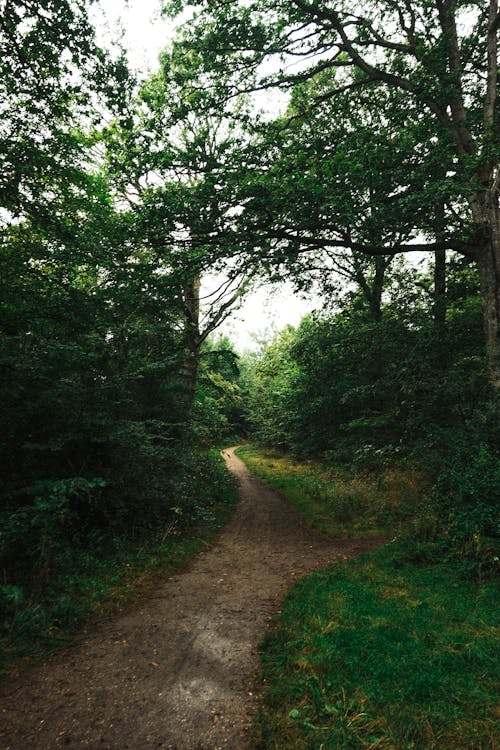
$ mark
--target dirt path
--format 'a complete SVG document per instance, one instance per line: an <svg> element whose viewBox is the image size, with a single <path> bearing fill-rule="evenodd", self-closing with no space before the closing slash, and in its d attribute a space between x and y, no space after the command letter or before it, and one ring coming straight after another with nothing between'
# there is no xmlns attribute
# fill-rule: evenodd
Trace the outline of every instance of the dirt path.
<svg viewBox="0 0 500 750"><path fill-rule="evenodd" d="M155 595L131 611L94 629L82 642L7 686L0 698L0 750L53 750L62 747L97 750L143 750L157 748L176 750L250 750L252 744L244 737L253 712L252 677L258 667L257 648L267 624L292 580L321 565L374 547L376 540L335 542L304 527L287 501L250 474L231 448L223 453L229 469L238 478L241 500L233 517L213 547L198 555L186 572L169 579L156 590Z"/></svg>

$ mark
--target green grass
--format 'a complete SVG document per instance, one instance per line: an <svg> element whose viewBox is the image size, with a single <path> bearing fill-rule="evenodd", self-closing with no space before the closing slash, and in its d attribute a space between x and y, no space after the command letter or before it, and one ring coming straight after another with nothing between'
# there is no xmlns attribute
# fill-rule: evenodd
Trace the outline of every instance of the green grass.
<svg viewBox="0 0 500 750"><path fill-rule="evenodd" d="M497 591L492 583L479 585L459 579L453 569L438 566L394 568L391 546L308 577L293 587L262 648L264 689L260 725L263 746L269 750L332 750L380 748L386 750L492 750L500 733L498 723L498 642Z"/></svg>
<svg viewBox="0 0 500 750"><path fill-rule="evenodd" d="M237 454L246 464L250 470L269 484L287 495L310 526L335 537L364 536L380 534L395 534L417 515L421 504L421 480L411 467L389 468L377 475L366 473L349 473L345 469L333 471L316 462L299 462L281 453L270 450L260 450L246 446L238 449Z"/></svg>
<svg viewBox="0 0 500 750"><path fill-rule="evenodd" d="M172 570L184 567L198 551L213 541L221 527L227 522L237 498L232 480L224 469L218 452L213 451L211 456L214 463L214 486L201 488L200 493L207 502L207 512L195 523L180 530L163 529L154 537L140 541L123 538L99 547L67 549L59 553L54 571L43 591L30 593L28 597L12 608L11 616L0 624L0 677L5 677L32 660L41 659L58 649L69 644L76 631L86 622L113 614L143 596Z"/></svg>
<svg viewBox="0 0 500 750"><path fill-rule="evenodd" d="M335 564L298 582L290 591L261 648L263 670L260 682L260 715L255 727L256 744L267 750L493 750L500 735L498 693L498 591L494 583L466 581L461 568L449 565L412 565L404 562L403 540L348 562ZM385 531L375 507L384 507L382 495L388 478L364 475L357 484L354 477L328 472L316 464L302 464L280 455L246 448L238 452L255 472L290 496L309 524L331 533L353 534L359 529ZM326 482L345 491L354 482L358 492L367 494L356 507L367 513L367 519L338 522L332 488L316 493L315 477L322 487ZM409 494L394 492L388 526L405 517L399 506ZM412 498L411 518L420 505ZM394 484L402 486L397 475Z"/></svg>

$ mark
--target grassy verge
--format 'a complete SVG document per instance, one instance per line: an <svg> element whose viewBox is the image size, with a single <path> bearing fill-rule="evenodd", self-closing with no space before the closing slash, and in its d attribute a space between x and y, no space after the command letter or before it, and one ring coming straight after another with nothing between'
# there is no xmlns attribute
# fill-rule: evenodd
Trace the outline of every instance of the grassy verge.
<svg viewBox="0 0 500 750"><path fill-rule="evenodd" d="M382 750L494 750L500 729L498 725L497 664L498 632L493 584L478 585L458 578L453 570L438 566L394 568L392 550L387 548L308 577L292 588L277 621L262 647L265 686L260 724L263 746L271 750L337 750L378 748Z"/></svg>
<svg viewBox="0 0 500 750"><path fill-rule="evenodd" d="M204 511L193 524L161 530L156 536L139 540L121 538L107 544L86 548L66 549L57 559L58 567L42 591L32 592L27 600L14 604L10 617L0 624L0 677L7 676L28 661L45 657L59 648L69 644L73 635L85 622L108 615L137 600L171 570L183 568L198 551L211 542L230 516L232 508L237 499L232 480L222 466L222 461L217 451L213 451L211 457L213 465L213 486L200 488L200 497L205 506Z"/></svg>
<svg viewBox="0 0 500 750"><path fill-rule="evenodd" d="M421 503L421 482L416 472L409 467L401 468L389 468L378 474L355 474L342 470L334 471L314 462L298 462L283 454L270 450L259 450L246 446L238 449L237 454L246 464L251 471L288 496L310 526L336 537L361 536L396 533L418 514Z"/></svg>
<svg viewBox="0 0 500 750"><path fill-rule="evenodd" d="M263 665L260 715L255 731L260 747L275 750L495 750L498 735L498 646L497 589L493 582L478 583L464 579L461 569L450 565L413 565L406 563L402 540L348 562L333 565L300 581L290 591L261 648ZM239 452L255 472L288 494L310 524L334 534L339 530L351 534L360 529L385 531L379 519L370 510L388 480L365 476L355 485L360 494L366 486L367 496L357 507L368 510L368 519L349 524L336 518L334 495L331 490L316 493L314 483L339 482L339 478L309 463L302 465L285 457L245 449ZM342 474L339 484L343 492L354 479ZM391 521L402 516L394 500Z"/></svg>

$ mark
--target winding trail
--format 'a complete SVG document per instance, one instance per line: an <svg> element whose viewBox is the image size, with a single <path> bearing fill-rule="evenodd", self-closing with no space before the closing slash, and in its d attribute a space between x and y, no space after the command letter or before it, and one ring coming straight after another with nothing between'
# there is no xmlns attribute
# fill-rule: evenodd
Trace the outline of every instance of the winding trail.
<svg viewBox="0 0 500 750"><path fill-rule="evenodd" d="M306 528L286 499L249 473L232 448L223 453L229 470L238 478L240 500L233 517L214 545L198 555L186 571L164 581L148 599L130 611L85 633L81 642L5 686L0 697L0 750L55 750L61 747L97 750L149 750L156 748L175 750L251 750L252 745L246 734L254 712L254 697L250 694L253 676L259 668L257 649L270 619L292 581L331 561L346 558L375 547L380 540L334 540Z"/></svg>

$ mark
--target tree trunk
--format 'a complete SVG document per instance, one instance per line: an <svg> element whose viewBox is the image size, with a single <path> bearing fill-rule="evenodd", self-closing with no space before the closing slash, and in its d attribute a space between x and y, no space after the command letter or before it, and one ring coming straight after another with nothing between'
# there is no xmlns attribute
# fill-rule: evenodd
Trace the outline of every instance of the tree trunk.
<svg viewBox="0 0 500 750"><path fill-rule="evenodd" d="M199 326L200 302L200 278L196 276L186 282L183 291L184 315L185 319L184 326L184 349L180 372L183 383L183 394L187 411L191 411L194 404L199 361L199 356L201 341Z"/></svg>
<svg viewBox="0 0 500 750"><path fill-rule="evenodd" d="M354 273L354 279L358 285L368 305L371 317L375 322L379 322L382 317L382 297L384 286L386 272L393 259L392 257L378 256L373 259L374 273L370 282L368 275L361 265L356 264L356 259L353 255Z"/></svg>
<svg viewBox="0 0 500 750"><path fill-rule="evenodd" d="M386 272L388 267L392 261L392 258L387 259L385 256L375 257L375 272L372 284L370 300L370 308L373 319L377 322L381 320L382 316L382 297L384 286Z"/></svg>
<svg viewBox="0 0 500 750"><path fill-rule="evenodd" d="M446 251L443 247L434 251L434 320L439 347L444 334L446 319ZM436 239L443 242L445 238L445 206L443 200L436 205Z"/></svg>
<svg viewBox="0 0 500 750"><path fill-rule="evenodd" d="M184 349L183 358L180 371L183 383L182 388L183 400L187 411L190 412L193 407L195 399L199 359L199 347L186 345Z"/></svg>
<svg viewBox="0 0 500 750"><path fill-rule="evenodd" d="M494 206L489 208L489 238L484 247L479 250L477 258L483 311L483 320L485 333L486 349L490 382L496 389L500 389L500 207Z"/></svg>
<svg viewBox="0 0 500 750"><path fill-rule="evenodd" d="M435 251L434 280L434 322L438 331L443 331L445 326L446 318L446 252L443 248Z"/></svg>

